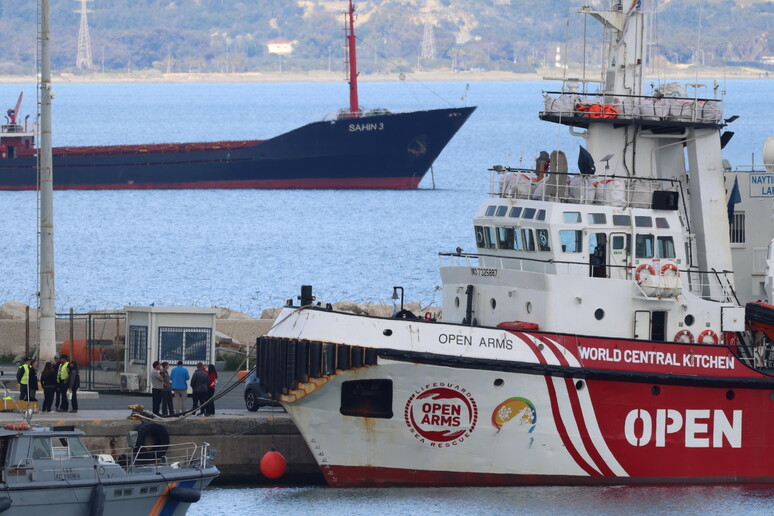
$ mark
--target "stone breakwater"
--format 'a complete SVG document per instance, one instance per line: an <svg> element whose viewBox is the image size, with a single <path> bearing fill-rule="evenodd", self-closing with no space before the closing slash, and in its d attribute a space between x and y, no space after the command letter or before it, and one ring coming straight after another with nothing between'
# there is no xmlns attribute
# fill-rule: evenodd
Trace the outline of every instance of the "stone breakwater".
<svg viewBox="0 0 774 516"><path fill-rule="evenodd" d="M72 320L66 316L58 318L56 322L56 334L59 348L62 342L70 339L71 330L74 340L88 339L88 327L91 326L91 338L120 347L124 345L126 333L124 311L104 310L75 315ZM29 342L30 349L34 350L38 341L38 318L37 310L30 308L28 317L27 306L18 302L10 301L0 305L0 357L19 359L25 352L25 343ZM221 307L216 317L216 341L219 347L232 347L247 351L258 338L268 332L282 308L271 308L263 311L260 318L255 318L243 313ZM389 317L395 312L395 306L391 304L356 303L351 301L342 301L332 305L334 310L378 317ZM404 308L423 318L428 313L434 318L441 320L441 308L434 306L423 306L415 302L404 304Z"/></svg>

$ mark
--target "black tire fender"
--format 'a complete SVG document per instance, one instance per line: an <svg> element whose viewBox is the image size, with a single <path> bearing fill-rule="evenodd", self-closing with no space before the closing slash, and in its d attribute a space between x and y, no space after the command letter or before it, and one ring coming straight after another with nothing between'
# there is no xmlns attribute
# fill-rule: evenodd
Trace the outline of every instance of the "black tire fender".
<svg viewBox="0 0 774 516"><path fill-rule="evenodd" d="M4 512L12 507L12 500L8 497L0 497L0 513Z"/></svg>
<svg viewBox="0 0 774 516"><path fill-rule="evenodd" d="M165 455L167 451L170 440L168 431L164 426L156 423L148 422L144 422L136 428L137 438L133 454L137 461L153 461ZM154 447L150 449L143 449L145 445Z"/></svg>
<svg viewBox="0 0 774 516"><path fill-rule="evenodd" d="M90 503L90 509L89 516L103 516L104 511L105 499L105 492L104 488L102 484L97 484L92 491Z"/></svg>
<svg viewBox="0 0 774 516"><path fill-rule="evenodd" d="M195 503L199 501L201 497L201 492L195 488L185 487L178 486L170 490L169 495L173 500L184 503Z"/></svg>

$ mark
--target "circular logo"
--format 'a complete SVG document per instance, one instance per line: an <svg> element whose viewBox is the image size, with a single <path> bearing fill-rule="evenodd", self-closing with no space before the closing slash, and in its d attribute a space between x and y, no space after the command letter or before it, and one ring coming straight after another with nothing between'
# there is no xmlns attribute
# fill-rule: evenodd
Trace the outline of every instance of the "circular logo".
<svg viewBox="0 0 774 516"><path fill-rule="evenodd" d="M405 420L407 425L417 439L432 446L449 446L458 444L468 437L476 425L478 414L476 402L471 393L460 386L442 383L428 385L414 393L407 401L404 413Z"/></svg>

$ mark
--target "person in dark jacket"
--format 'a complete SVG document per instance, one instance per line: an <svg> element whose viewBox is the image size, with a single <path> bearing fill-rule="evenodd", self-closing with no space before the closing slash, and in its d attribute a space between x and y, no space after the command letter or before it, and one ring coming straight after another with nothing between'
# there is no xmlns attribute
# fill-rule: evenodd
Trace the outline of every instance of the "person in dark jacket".
<svg viewBox="0 0 774 516"><path fill-rule="evenodd" d="M217 383L217 372L214 364L209 364L208 367L209 379L207 395L207 399L208 401L206 406L204 412L206 416L215 416L214 399L215 390Z"/></svg>
<svg viewBox="0 0 774 516"><path fill-rule="evenodd" d="M191 385L193 401L193 412L205 402L207 398L207 392L209 381L209 375L204 369L203 363L199 362L191 378ZM204 415L205 407L201 407L199 414Z"/></svg>
<svg viewBox="0 0 774 516"><path fill-rule="evenodd" d="M37 360L33 360L31 364L30 370L29 395L29 401L33 402L37 402L36 395L38 388L38 384L39 380L37 371L38 371L39 364Z"/></svg>
<svg viewBox="0 0 774 516"><path fill-rule="evenodd" d="M47 362L41 374L41 382L44 394L44 399L41 411L44 412L51 412L52 405L54 400L55 393L57 389L56 371L51 362Z"/></svg>
<svg viewBox="0 0 774 516"><path fill-rule="evenodd" d="M69 370L68 373L68 387L71 392L71 407L70 413L78 413L78 408L77 391L80 386L80 381L78 365L76 361L71 361L68 366Z"/></svg>

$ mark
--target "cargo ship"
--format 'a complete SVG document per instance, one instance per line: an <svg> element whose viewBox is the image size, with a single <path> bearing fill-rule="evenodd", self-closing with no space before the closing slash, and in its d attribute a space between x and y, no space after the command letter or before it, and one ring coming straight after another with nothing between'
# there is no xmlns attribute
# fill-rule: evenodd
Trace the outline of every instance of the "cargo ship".
<svg viewBox="0 0 774 516"><path fill-rule="evenodd" d="M560 90L546 93L542 121L568 126L584 145L568 151L538 152L534 168L491 167L489 189L473 217L476 252L453 251L439 255L443 288L442 321L402 309L389 318L333 310L302 289L301 306L287 306L257 346L257 375L265 392L290 413L330 486L465 486L774 483L771 435L774 413L768 410L774 396L774 306L769 303L741 303L735 293L735 283L751 279L733 274L730 231L735 195L726 191L722 150L731 136L725 129L736 117L723 118L722 98L697 98L675 82L644 90L645 37L650 26L646 3L609 0L601 11L584 5L580 11L603 24L608 63L599 80L565 79ZM568 163L569 151L578 156L577 166ZM603 87L588 93L592 83ZM768 223L756 221L762 232Z"/></svg>
<svg viewBox="0 0 774 516"><path fill-rule="evenodd" d="M350 93L350 107L338 113L334 119L314 122L266 140L259 140L100 146L53 147L54 190L141 189L236 189L241 188L272 189L415 189L437 157L476 108L464 107L397 113L381 110L364 111L358 101L354 8L351 1L345 17ZM32 190L37 188L36 124L18 118L21 95L14 109L9 109L5 124L0 127L0 190Z"/></svg>

